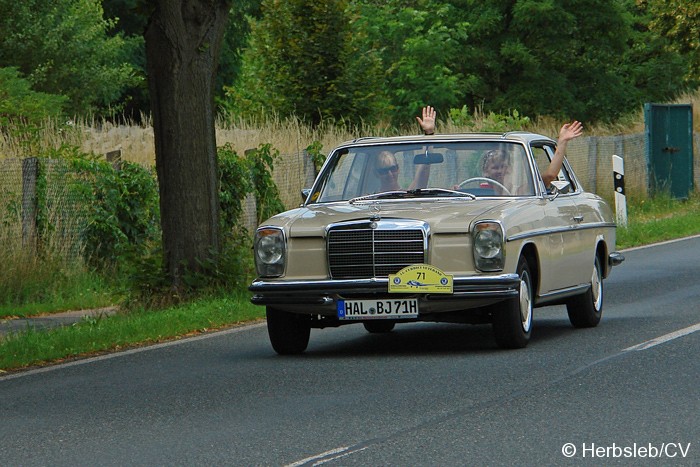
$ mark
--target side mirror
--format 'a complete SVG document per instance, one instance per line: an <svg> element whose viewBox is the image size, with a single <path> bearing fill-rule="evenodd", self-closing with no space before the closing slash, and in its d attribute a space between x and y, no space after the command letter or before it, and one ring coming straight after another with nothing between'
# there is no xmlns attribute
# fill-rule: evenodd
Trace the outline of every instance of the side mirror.
<svg viewBox="0 0 700 467"><path fill-rule="evenodd" d="M561 194L568 194L571 190L571 183L568 181L555 180L551 182L551 190L549 191L550 195L550 200L553 200Z"/></svg>
<svg viewBox="0 0 700 467"><path fill-rule="evenodd" d="M309 188L303 188L301 191L302 200L302 204L305 203L311 193L311 189Z"/></svg>

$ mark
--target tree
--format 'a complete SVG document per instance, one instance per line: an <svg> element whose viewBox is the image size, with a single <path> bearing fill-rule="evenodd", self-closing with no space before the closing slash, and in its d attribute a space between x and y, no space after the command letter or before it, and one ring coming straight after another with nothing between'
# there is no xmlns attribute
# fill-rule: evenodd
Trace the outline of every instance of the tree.
<svg viewBox="0 0 700 467"><path fill-rule="evenodd" d="M240 116L253 117L266 113L275 113L284 117L295 115L314 125L325 119L355 123L375 120L385 102L383 91L383 72L377 53L362 47L363 43L352 39L355 33L364 34L350 29L357 12L352 11L349 0L332 0L321 2L310 0L264 0L262 4L262 17L252 22L250 41L244 53L241 77L234 85L226 87L227 99L223 104L229 113Z"/></svg>
<svg viewBox="0 0 700 467"><path fill-rule="evenodd" d="M118 102L124 89L138 80L129 61L129 55L134 43L120 35L109 37L107 33L114 24L104 19L100 0L56 0L52 1L32 0L20 1L0 0L0 31L0 67L16 67L31 84L33 90L49 94L69 96L66 111L73 114L104 111Z"/></svg>
<svg viewBox="0 0 700 467"><path fill-rule="evenodd" d="M253 24L254 37L246 57L249 62L247 79L242 82L241 95L250 96L250 102L259 101L262 107L271 105L283 116L296 115L314 124L320 123L322 115L326 117L338 117L335 106L338 99L337 84L344 68L342 53L348 22L345 15L346 0L333 0L321 2L310 0L290 0L283 2L267 0L262 3L263 18Z"/></svg>
<svg viewBox="0 0 700 467"><path fill-rule="evenodd" d="M148 114L149 108L148 91L145 79L145 46L143 42L143 34L154 7L150 0L102 0L105 17L114 22L114 28L110 31L111 35L122 35L138 44L132 51L129 61L135 68L135 73L139 76L143 76L144 80L136 83L126 91L122 106L124 115L135 121L140 121L142 114ZM249 31L249 24L245 15L259 16L260 0L238 0L230 9L230 17L225 35L219 60L216 85L216 99L224 98L224 85L236 80L240 71L241 51L247 43Z"/></svg>
<svg viewBox="0 0 700 467"><path fill-rule="evenodd" d="M202 272L210 261L215 261L221 247L218 189L217 155L215 133L214 82L223 36L229 16L230 0L157 0L145 33L148 78L155 139L156 169L158 177L165 266L175 288L181 286L184 273L188 271Z"/></svg>
<svg viewBox="0 0 700 467"><path fill-rule="evenodd" d="M668 40L666 47L687 59L689 65L683 76L688 86L693 87L700 83L700 3L696 1L678 0L635 0L641 10L648 12L649 18L648 26L651 31Z"/></svg>
<svg viewBox="0 0 700 467"><path fill-rule="evenodd" d="M244 55L243 79L228 88L237 112L300 114L308 118L320 115L334 119L376 121L390 115L394 123L411 122L421 106L429 103L444 111L465 106L505 114L517 109L520 114L600 121L612 120L634 110L645 100L666 100L697 82L697 2L644 0L352 0L325 2L264 0L262 19L252 27L249 47ZM335 4L335 14L325 14ZM654 17L644 16L645 11L655 13Z"/></svg>
<svg viewBox="0 0 700 467"><path fill-rule="evenodd" d="M404 125L408 122L414 123L414 117L426 103L445 110L462 102L464 95L463 75L455 65L467 42L469 25L459 20L462 15L453 2L434 0L411 1L401 0L386 0L382 1L366 0L358 2L357 10L363 14L353 21L353 43L358 50L376 52L380 58L382 74L381 88L374 93L385 92L388 98L387 110L395 124Z"/></svg>
<svg viewBox="0 0 700 467"><path fill-rule="evenodd" d="M54 119L60 116L62 108L66 101L66 97L37 92L32 90L29 82L20 76L19 71L15 68L0 68L0 126L3 130L12 124L28 125L39 127L47 119Z"/></svg>

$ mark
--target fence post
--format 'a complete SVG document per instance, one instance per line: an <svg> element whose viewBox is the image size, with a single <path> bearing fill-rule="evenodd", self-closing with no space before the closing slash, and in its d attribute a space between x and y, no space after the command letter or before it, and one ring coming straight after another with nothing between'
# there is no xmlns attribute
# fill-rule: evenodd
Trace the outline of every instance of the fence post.
<svg viewBox="0 0 700 467"><path fill-rule="evenodd" d="M113 167L117 170L120 170L121 166L121 149L117 149L117 150L110 151L106 153L105 154L105 155L107 162L111 163Z"/></svg>
<svg viewBox="0 0 700 467"><path fill-rule="evenodd" d="M618 155L612 155L615 194L616 216L618 225L625 227L627 226L627 220L626 197L624 183L624 160Z"/></svg>
<svg viewBox="0 0 700 467"><path fill-rule="evenodd" d="M22 160L22 208L21 212L22 228L22 244L33 249L36 245L36 234L37 226L36 222L37 210L37 187L38 165L38 158L34 157L30 158L26 158Z"/></svg>
<svg viewBox="0 0 700 467"><path fill-rule="evenodd" d="M589 187L589 191L596 193L598 188L597 176L598 170L597 166L598 162L598 138L594 137L589 137L589 151L588 155L589 173L590 179L593 183L593 188Z"/></svg>

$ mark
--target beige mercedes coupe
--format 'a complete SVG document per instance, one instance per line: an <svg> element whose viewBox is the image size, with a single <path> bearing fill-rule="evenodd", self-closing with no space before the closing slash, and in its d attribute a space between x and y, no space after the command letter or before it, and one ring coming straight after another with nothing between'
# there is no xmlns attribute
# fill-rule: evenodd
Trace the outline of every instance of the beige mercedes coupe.
<svg viewBox="0 0 700 467"><path fill-rule="evenodd" d="M573 327L597 326L603 310L603 279L625 258L615 250L616 226L611 208L601 197L584 191L567 161L551 186L546 188L539 173L547 168L557 143L544 135L521 132L498 134L466 134L360 139L340 145L330 153L311 190L305 190L301 206L270 218L255 231L254 252L258 278L250 285L253 303L266 306L268 332L273 349L280 354L302 353L307 348L311 329L362 323L369 333L391 332L397 323L421 321L463 323L491 323L497 345L506 348L523 348L529 343L533 324L533 307L565 303Z"/></svg>

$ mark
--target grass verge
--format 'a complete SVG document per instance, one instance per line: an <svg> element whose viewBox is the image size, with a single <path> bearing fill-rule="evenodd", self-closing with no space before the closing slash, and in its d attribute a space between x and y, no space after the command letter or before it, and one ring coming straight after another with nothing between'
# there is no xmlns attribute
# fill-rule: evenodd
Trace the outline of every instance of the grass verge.
<svg viewBox="0 0 700 467"><path fill-rule="evenodd" d="M263 308L250 304L247 293L227 297L205 298L189 303L159 311L137 310L106 317L85 318L74 325L42 331L30 329L23 332L10 334L0 341L0 371L23 368L42 363L63 361L68 358L73 358L120 350L126 348L155 343L232 326L239 323L249 322L262 317L264 313Z"/></svg>
<svg viewBox="0 0 700 467"><path fill-rule="evenodd" d="M55 312L106 307L112 305L120 300L120 295L107 284L105 278L93 272L83 271L67 276L58 277L47 283L41 278L34 281L26 281L24 287L17 288L14 296L3 294L7 301L0 304L0 319L7 318L23 318ZM45 273L43 277L49 277Z"/></svg>
<svg viewBox="0 0 700 467"><path fill-rule="evenodd" d="M264 314L264 308L250 304L247 291L228 296L204 298L188 303L156 311L142 309L109 317L85 319L73 325L44 331L29 330L0 339L0 373L43 364L60 362L65 360L170 340L198 333L219 329L262 318ZM632 202L628 208L628 227L618 229L618 249L622 249L700 234L700 196L696 194L686 201L679 201L661 196L651 200Z"/></svg>
<svg viewBox="0 0 700 467"><path fill-rule="evenodd" d="M700 234L700 193L693 193L688 200L675 200L668 196L658 196L654 198L631 202L628 207L628 227L617 227L617 250Z"/></svg>

